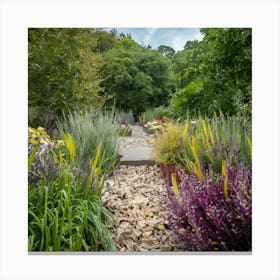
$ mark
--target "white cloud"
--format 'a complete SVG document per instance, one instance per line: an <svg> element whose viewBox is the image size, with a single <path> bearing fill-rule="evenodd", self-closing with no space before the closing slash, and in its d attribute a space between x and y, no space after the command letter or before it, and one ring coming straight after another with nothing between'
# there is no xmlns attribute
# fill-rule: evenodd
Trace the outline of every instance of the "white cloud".
<svg viewBox="0 0 280 280"><path fill-rule="evenodd" d="M117 28L118 32L130 33L133 39L140 44L151 45L155 49L160 45L166 45L171 47L178 51L182 50L186 42L186 41L197 40L201 40L203 37L201 33L199 32L199 28Z"/></svg>
<svg viewBox="0 0 280 280"><path fill-rule="evenodd" d="M203 39L204 35L201 33L199 32L195 35L194 40L196 40L201 41Z"/></svg>
<svg viewBox="0 0 280 280"><path fill-rule="evenodd" d="M159 28L146 28L145 31L146 31L146 35L143 36L143 43L146 45L151 44L152 40L154 35L158 29Z"/></svg>
<svg viewBox="0 0 280 280"><path fill-rule="evenodd" d="M181 36L182 37L177 36L179 37L175 37L172 41L172 45L171 47L176 51L182 50L183 49L186 42L186 39L185 38Z"/></svg>

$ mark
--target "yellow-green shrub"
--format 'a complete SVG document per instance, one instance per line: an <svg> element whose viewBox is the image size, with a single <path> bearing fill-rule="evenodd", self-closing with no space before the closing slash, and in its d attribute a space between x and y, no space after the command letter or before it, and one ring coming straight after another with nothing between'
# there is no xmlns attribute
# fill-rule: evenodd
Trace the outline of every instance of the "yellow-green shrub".
<svg viewBox="0 0 280 280"><path fill-rule="evenodd" d="M174 123L168 123L165 130L157 131L155 140L152 140L153 146L153 156L156 161L160 163L167 164L174 163L174 158L175 158L178 151L182 146L183 140L183 135L182 133L183 129L182 125L177 123L173 124Z"/></svg>

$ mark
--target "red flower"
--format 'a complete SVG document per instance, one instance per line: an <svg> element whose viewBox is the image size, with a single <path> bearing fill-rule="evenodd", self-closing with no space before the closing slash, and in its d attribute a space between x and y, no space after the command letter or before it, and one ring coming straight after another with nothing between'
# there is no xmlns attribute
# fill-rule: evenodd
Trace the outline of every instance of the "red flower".
<svg viewBox="0 0 280 280"><path fill-rule="evenodd" d="M168 122L164 119L160 118L154 118L154 120L159 122L163 124L166 124Z"/></svg>

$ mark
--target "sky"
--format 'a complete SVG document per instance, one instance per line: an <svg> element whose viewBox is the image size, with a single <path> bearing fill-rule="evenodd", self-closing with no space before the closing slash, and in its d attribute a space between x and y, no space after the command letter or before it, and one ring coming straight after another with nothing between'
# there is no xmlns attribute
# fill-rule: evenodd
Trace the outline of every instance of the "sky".
<svg viewBox="0 0 280 280"><path fill-rule="evenodd" d="M153 46L151 47L155 49L160 45L166 45L171 47L177 51L183 50L186 41L191 41L195 39L200 40L202 39L202 35L199 31L199 28L116 28L119 33L121 32L125 33L130 33L133 39L140 44L149 45Z"/></svg>

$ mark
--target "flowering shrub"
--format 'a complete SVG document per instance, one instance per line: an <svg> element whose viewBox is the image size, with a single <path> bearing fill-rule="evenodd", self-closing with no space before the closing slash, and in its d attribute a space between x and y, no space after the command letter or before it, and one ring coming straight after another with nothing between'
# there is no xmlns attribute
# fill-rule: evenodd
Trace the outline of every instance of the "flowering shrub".
<svg viewBox="0 0 280 280"><path fill-rule="evenodd" d="M247 167L240 163L236 166L227 165L222 175L216 176L210 166L209 172L202 181L195 173L187 174L180 172L180 182L178 185L174 180L168 184L169 208L169 217L170 225L180 241L185 243L185 250L204 251L213 251L217 250L226 251L246 251L251 250L251 225L252 203L251 180L251 168Z"/></svg>
<svg viewBox="0 0 280 280"><path fill-rule="evenodd" d="M162 124L167 124L167 121L165 119L161 118L154 118L154 121L156 121Z"/></svg>
<svg viewBox="0 0 280 280"><path fill-rule="evenodd" d="M147 133L152 134L160 131L167 127L167 121L163 119L159 118L154 118L152 122L149 122L144 125L144 129Z"/></svg>
<svg viewBox="0 0 280 280"><path fill-rule="evenodd" d="M45 176L51 181L57 176L58 172L58 163L55 162L52 157L52 153L56 150L64 146L64 140L52 140L48 134L43 127L34 128L28 127L28 156L30 157L33 151L35 150L34 158L30 167L28 175L28 181L31 185L32 182L36 186L41 178Z"/></svg>

